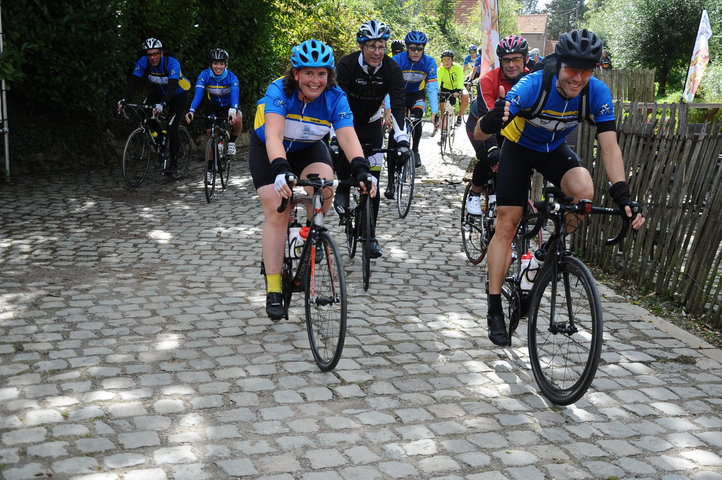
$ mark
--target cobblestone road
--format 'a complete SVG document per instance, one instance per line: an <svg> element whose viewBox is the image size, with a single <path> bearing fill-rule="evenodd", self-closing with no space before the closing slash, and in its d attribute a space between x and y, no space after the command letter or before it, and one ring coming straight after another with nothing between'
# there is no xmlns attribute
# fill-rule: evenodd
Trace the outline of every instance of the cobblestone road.
<svg viewBox="0 0 722 480"><path fill-rule="evenodd" d="M96 480L307 479L579 479L583 478L722 479L722 354L602 287L606 333L602 362L593 386L582 400L565 409L551 405L539 394L530 371L522 325L512 348L493 348L486 336L482 268L466 263L458 231L458 209L470 147L459 137L460 154L447 164L437 159L435 139L423 138L424 167L417 188L418 197L408 218L402 221L384 200L379 233L385 256L374 262L370 291L361 288L359 259L349 260L344 247L350 298L348 335L342 361L333 373L319 373L311 357L300 308L292 308L292 320L273 324L265 317L263 280L259 273L261 214L244 160L236 164L231 187L209 206L202 195L199 172L181 184L168 183L154 173L137 192L125 188L118 170L0 186L0 475L7 480L46 478Z"/></svg>

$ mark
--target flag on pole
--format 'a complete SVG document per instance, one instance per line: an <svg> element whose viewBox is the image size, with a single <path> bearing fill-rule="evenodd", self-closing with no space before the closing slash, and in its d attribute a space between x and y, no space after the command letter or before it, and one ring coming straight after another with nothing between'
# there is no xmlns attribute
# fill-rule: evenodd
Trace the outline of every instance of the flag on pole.
<svg viewBox="0 0 722 480"><path fill-rule="evenodd" d="M690 64L683 94L683 98L687 103L691 103L700 84L704 71L709 60L709 46L708 42L712 34L710 23L707 11L703 10Z"/></svg>
<svg viewBox="0 0 722 480"><path fill-rule="evenodd" d="M481 34L482 38L481 59L481 63L480 74L483 75L493 68L498 67L498 62L495 51L499 42L498 5L498 0L481 0L480 3L482 11L482 30Z"/></svg>

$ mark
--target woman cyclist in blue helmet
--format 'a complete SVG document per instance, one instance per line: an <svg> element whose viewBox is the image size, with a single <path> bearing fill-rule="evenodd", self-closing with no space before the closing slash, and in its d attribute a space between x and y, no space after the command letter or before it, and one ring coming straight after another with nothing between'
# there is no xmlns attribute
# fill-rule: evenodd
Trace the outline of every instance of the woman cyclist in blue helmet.
<svg viewBox="0 0 722 480"><path fill-rule="evenodd" d="M353 178L366 178L370 171L354 129L353 118L346 95L336 84L333 49L318 40L310 39L293 48L290 67L284 76L269 85L264 96L257 103L254 131L251 135L249 160L252 178L264 211L265 221L262 237L263 258L267 279L266 313L275 322L283 316L281 289L281 273L290 207L281 213L277 211L282 199L291 197L291 189L286 180L288 172L305 179L309 174L317 174L322 178L333 179L332 160L326 144L323 140L333 127L340 147L350 161ZM330 206L334 192L329 192L325 197L324 212ZM376 184L370 186L371 196L376 194Z"/></svg>

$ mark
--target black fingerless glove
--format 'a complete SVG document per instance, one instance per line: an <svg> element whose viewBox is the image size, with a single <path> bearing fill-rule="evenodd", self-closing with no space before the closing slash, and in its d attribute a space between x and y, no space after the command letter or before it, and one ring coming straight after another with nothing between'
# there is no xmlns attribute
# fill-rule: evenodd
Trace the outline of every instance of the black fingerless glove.
<svg viewBox="0 0 722 480"><path fill-rule="evenodd" d="M366 158L360 157L354 157L351 162L351 169L352 177L358 182L366 182L368 175L370 175L370 167L368 162Z"/></svg>
<svg viewBox="0 0 722 480"><path fill-rule="evenodd" d="M485 133L489 134L498 132L501 128L503 124L503 119L506 106L506 99L501 97L496 100L493 108L481 118L480 123L481 130Z"/></svg>
<svg viewBox="0 0 722 480"><path fill-rule="evenodd" d="M291 173L292 171L289 163L286 158L281 157L277 157L279 158L274 159L271 165L272 172L274 177L280 174Z"/></svg>
<svg viewBox="0 0 722 480"><path fill-rule="evenodd" d="M498 164L498 163L500 156L500 150L497 146L493 146L488 149L487 155L487 159L489 164L489 167L493 167Z"/></svg>
<svg viewBox="0 0 722 480"><path fill-rule="evenodd" d="M616 183L609 188L609 193L613 200L621 210L624 210L625 206L629 205L631 200L631 196L630 189L628 183L624 181L621 181Z"/></svg>

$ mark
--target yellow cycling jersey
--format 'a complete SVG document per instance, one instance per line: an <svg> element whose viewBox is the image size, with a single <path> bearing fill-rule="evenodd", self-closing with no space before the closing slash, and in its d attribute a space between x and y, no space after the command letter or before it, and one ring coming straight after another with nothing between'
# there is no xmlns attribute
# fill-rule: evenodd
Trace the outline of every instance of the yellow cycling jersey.
<svg viewBox="0 0 722 480"><path fill-rule="evenodd" d="M459 64L453 63L450 69L446 69L443 65L438 68L437 75L440 89L451 90L462 90L464 87L463 81L464 77L463 67Z"/></svg>

